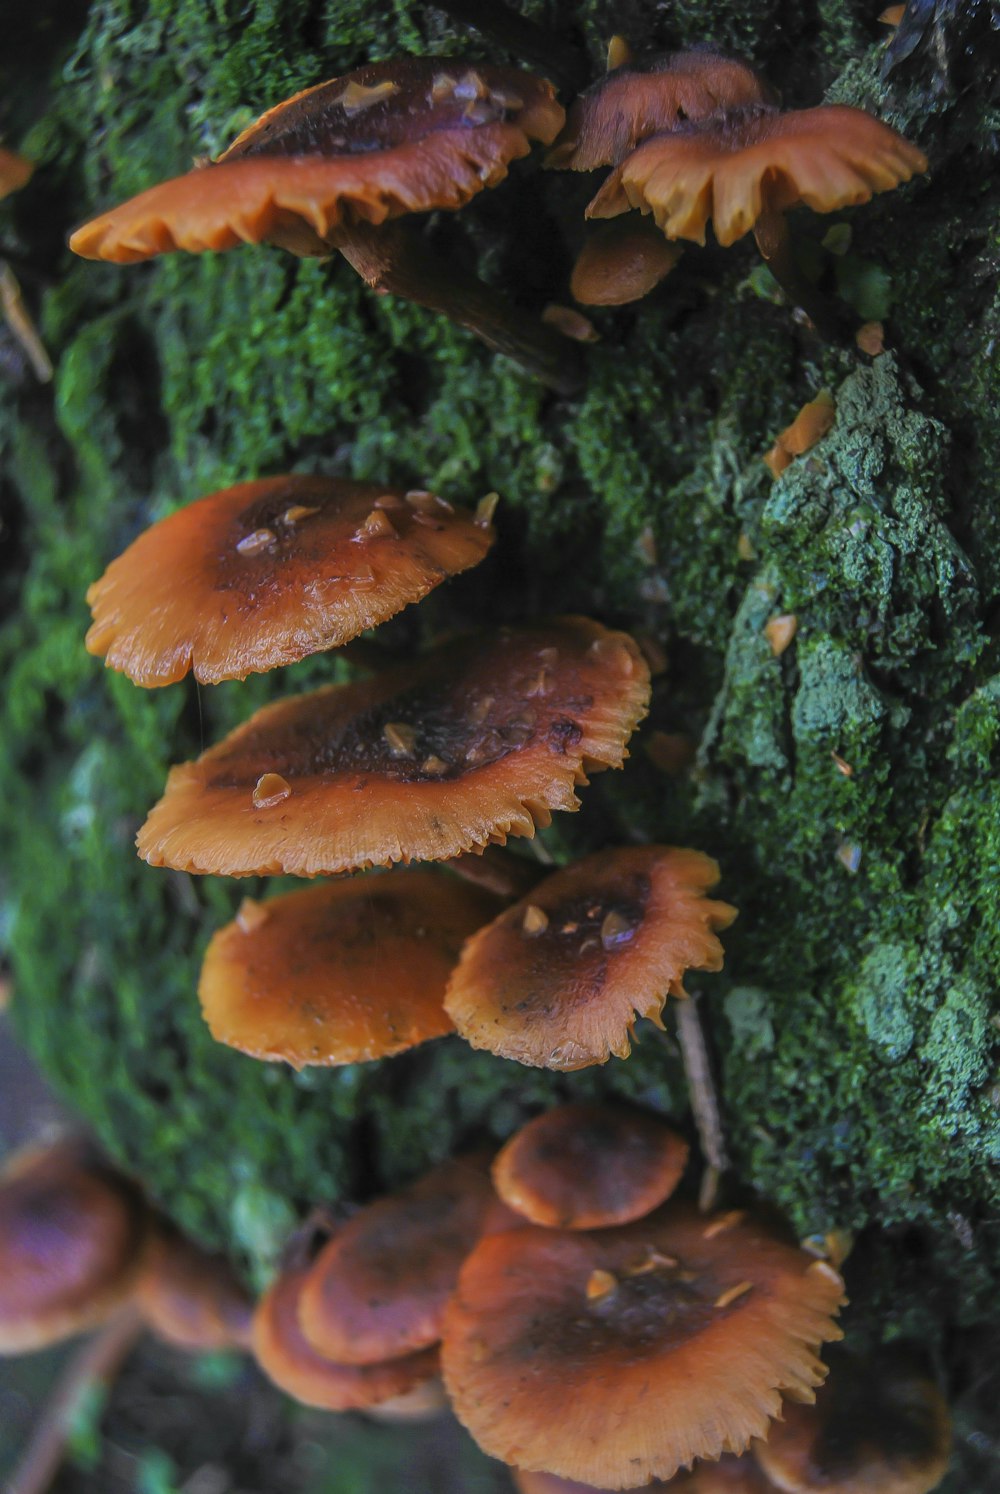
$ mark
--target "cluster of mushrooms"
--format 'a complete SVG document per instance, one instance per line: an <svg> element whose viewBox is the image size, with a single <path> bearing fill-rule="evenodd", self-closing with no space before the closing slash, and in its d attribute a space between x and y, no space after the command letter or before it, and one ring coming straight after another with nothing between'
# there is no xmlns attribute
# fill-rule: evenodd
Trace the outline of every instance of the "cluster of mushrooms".
<svg viewBox="0 0 1000 1494"><path fill-rule="evenodd" d="M443 639L417 659L270 704L195 761L174 768L137 841L148 863L201 874L324 877L310 888L243 906L209 944L199 987L214 1037L257 1057L301 1065L367 1062L457 1030L471 1045L526 1064L570 1071L627 1055L636 1018L659 1020L667 996L683 997L685 971L721 968L720 933L736 911L709 897L719 868L699 851L655 845L611 849L548 875L496 849L575 808L589 773L621 765L650 698L650 669L634 640L591 619L572 615ZM285 1268L254 1310L220 1265L226 1305L184 1309L232 1343L250 1343L261 1368L295 1397L331 1409L436 1404L439 1373L454 1410L485 1450L511 1465L523 1491L634 1487L668 1479L673 1489L887 1490L919 1494L936 1486L948 1458L948 1415L932 1385L911 1375L896 1407L879 1376L871 1395L897 1439L851 1438L836 1388L811 1411L844 1294L838 1270L743 1211L713 1213L670 1199L685 1169L688 1145L652 1115L567 1105L529 1122L497 1155L466 1154L347 1218L314 1220L291 1244ZM612 169L586 210L606 222L584 241L569 288L581 305L621 305L651 292L678 260L677 240L731 244L751 231L773 275L819 331L841 334L844 318L798 272L784 214L800 202L821 213L859 204L927 169L922 154L883 123L848 107L781 111L773 88L746 64L704 48L637 63L616 37L607 75L564 110L546 78L453 56L372 63L286 99L245 130L221 157L103 214L71 236L76 253L120 263L267 241L298 255L342 255L370 286L442 312L567 396L585 377L578 321L528 316L475 276L433 254L407 216L459 209L540 142L556 170ZM466 511L432 492L292 473L247 481L189 504L143 533L91 588L88 648L143 687L239 679L345 645L485 557L494 538L495 493ZM166 1268L168 1233L91 1159L68 1185L67 1148L19 1164L0 1186L0 1237L40 1198L38 1229L63 1237L61 1188L104 1199L105 1222L70 1262L46 1241L21 1247L21 1273L61 1287L121 1249L129 1262L79 1319L59 1300L59 1332L84 1327ZM22 1290L0 1284L0 1319L14 1315ZM829 1454L824 1405L837 1422ZM862 1376L844 1373L848 1403ZM45 1341L24 1331L7 1348ZM796 454L793 431L775 461Z"/></svg>

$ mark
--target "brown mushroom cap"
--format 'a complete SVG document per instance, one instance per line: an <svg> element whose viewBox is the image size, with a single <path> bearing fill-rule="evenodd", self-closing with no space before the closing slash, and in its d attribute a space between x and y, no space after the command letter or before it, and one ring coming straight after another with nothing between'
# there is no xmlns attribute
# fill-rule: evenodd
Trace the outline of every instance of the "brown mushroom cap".
<svg viewBox="0 0 1000 1494"><path fill-rule="evenodd" d="M307 1338L320 1353L343 1363L368 1364L424 1349L438 1341L445 1307L454 1289L461 1264L482 1234L521 1223L498 1202L490 1182L488 1157L474 1154L446 1161L403 1190L364 1207L336 1233L320 1253L302 1287L300 1319Z"/></svg>
<svg viewBox="0 0 1000 1494"><path fill-rule="evenodd" d="M339 225L359 221L377 224L406 213L459 208L478 192L503 180L510 162L529 153L531 139L551 142L565 117L548 81L522 71L439 57L407 58L374 63L299 93L268 111L237 139L218 162L156 186L76 230L69 246L83 256L127 264L179 248L193 252L228 249L241 242L273 241L300 254L327 254Z"/></svg>
<svg viewBox="0 0 1000 1494"><path fill-rule="evenodd" d="M307 1267L283 1272L262 1297L254 1314L252 1336L254 1356L260 1368L274 1384L303 1404L333 1411L364 1409L405 1394L437 1373L439 1355L435 1347L391 1361L367 1365L336 1364L316 1352L302 1334L299 1314L300 1294Z"/></svg>
<svg viewBox="0 0 1000 1494"><path fill-rule="evenodd" d="M565 1229L591 1229L625 1224L644 1217L668 1198L682 1178L689 1152L688 1143L654 1115L626 1108L595 1104L567 1104L550 1110L524 1125L499 1152L493 1166L493 1183L502 1201L536 1225Z"/></svg>
<svg viewBox="0 0 1000 1494"><path fill-rule="evenodd" d="M687 969L719 970L724 953L714 931L726 928L736 915L732 907L704 896L720 876L716 862L698 851L647 845L598 853L552 875L469 940L449 983L445 1005L459 1032L469 1043L528 1065L570 1070L629 1056L631 1035L638 1015L658 1020L667 995L684 996L682 979Z"/></svg>
<svg viewBox="0 0 1000 1494"><path fill-rule="evenodd" d="M601 225L586 239L573 268L570 284L571 294L576 301L583 305L612 306L629 304L648 295L676 265L682 253L680 248L667 242L653 224L631 215Z"/></svg>
<svg viewBox="0 0 1000 1494"><path fill-rule="evenodd" d="M668 239L684 238L703 244L709 219L719 243L727 246L752 230L765 211L781 212L801 202L822 214L869 201L875 193L892 189L928 168L924 154L889 127L861 110L840 105L781 113L767 110L747 111L648 139L613 172L587 208L588 217L613 217L634 207L651 214Z"/></svg>
<svg viewBox="0 0 1000 1494"><path fill-rule="evenodd" d="M885 1354L866 1364L844 1351L831 1358L829 1379L812 1405L786 1404L781 1421L771 1426L766 1440L754 1443L755 1457L773 1486L787 1494L927 1494L938 1486L948 1468L952 1439L951 1418L946 1402L934 1383L899 1355Z"/></svg>
<svg viewBox="0 0 1000 1494"><path fill-rule="evenodd" d="M147 1228L144 1206L122 1178L92 1158L85 1146L72 1139L44 1147L33 1147L15 1155L0 1176L0 1354L16 1354L41 1348L100 1323L126 1299L133 1287Z"/></svg>
<svg viewBox="0 0 1000 1494"><path fill-rule="evenodd" d="M649 692L649 672L633 640L584 618L567 618L446 642L412 664L402 665L369 680L332 686L268 706L197 760L171 769L165 794L138 835L139 852L149 863L197 872L235 875L336 873L401 861L446 859L549 823L552 810L578 808L574 788L586 782L585 771L622 765L631 731L645 713Z"/></svg>
<svg viewBox="0 0 1000 1494"><path fill-rule="evenodd" d="M0 147L0 200L24 186L33 174L34 164L16 153L4 147Z"/></svg>
<svg viewBox="0 0 1000 1494"><path fill-rule="evenodd" d="M260 1059L281 1059L296 1067L364 1062L397 1053L454 1030L443 1006L444 989L465 938L496 912L496 899L443 873L399 872L307 888L263 903L246 902L237 918L212 937L203 964L198 993L213 1038Z"/></svg>
<svg viewBox="0 0 1000 1494"><path fill-rule="evenodd" d="M143 533L87 591L94 621L87 635L87 648L142 686L166 685L180 679L192 668L200 683L214 683L295 662L316 651L339 646L421 598L444 580L482 560L493 539L492 526L422 490L409 492L338 478L292 475L245 483L217 492L175 512Z"/></svg>
<svg viewBox="0 0 1000 1494"><path fill-rule="evenodd" d="M249 1346L253 1304L238 1281L229 1263L221 1256L208 1253L162 1223L155 1230L147 1248L136 1290L138 1305L149 1326L161 1338L181 1348L198 1352Z"/></svg>
<svg viewBox="0 0 1000 1494"><path fill-rule="evenodd" d="M774 1494L773 1486L766 1480L750 1454L737 1457L725 1455L717 1462L698 1462L690 1473L681 1473L666 1481L656 1479L643 1487L652 1490L662 1490L666 1494ZM512 1469L512 1474L518 1494L610 1494L588 1484L562 1479L553 1474Z"/></svg>
<svg viewBox="0 0 1000 1494"><path fill-rule="evenodd" d="M570 107L564 129L545 159L548 167L583 171L609 165L617 166L648 136L679 128L683 123L711 118L723 111L776 102L775 92L757 72L745 62L705 49L667 54L642 66L625 65L617 68L587 89Z"/></svg>
<svg viewBox="0 0 1000 1494"><path fill-rule="evenodd" d="M527 1470L543 1470L613 1489L642 1485L654 1477L667 1478L694 1459L742 1451L780 1410L783 1392L809 1399L826 1372L815 1351L822 1342L841 1336L832 1318L843 1301L843 1282L834 1270L741 1216L710 1217L670 1204L640 1223L595 1233L537 1230L509 1231L481 1241L466 1261L445 1318L441 1368L456 1414L487 1453Z"/></svg>

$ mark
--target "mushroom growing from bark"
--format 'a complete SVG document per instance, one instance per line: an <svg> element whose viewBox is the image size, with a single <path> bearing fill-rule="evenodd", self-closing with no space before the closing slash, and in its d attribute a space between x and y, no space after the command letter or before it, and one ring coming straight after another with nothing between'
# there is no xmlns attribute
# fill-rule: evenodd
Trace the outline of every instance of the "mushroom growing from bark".
<svg viewBox="0 0 1000 1494"><path fill-rule="evenodd" d="M86 639L88 649L144 687L171 684L192 669L199 683L213 683L293 663L314 652L340 646L418 600L443 581L482 560L495 536L488 516L460 510L426 490L403 490L340 478L291 474L239 484L187 505L146 530L87 591L94 619Z"/></svg>
<svg viewBox="0 0 1000 1494"><path fill-rule="evenodd" d="M669 1205L639 1223L603 1231L510 1230L481 1241L467 1260L445 1317L441 1368L456 1414L486 1452L524 1470L549 1472L609 1488L635 1487L673 1474L696 1459L743 1451L780 1411L783 1394L809 1400L826 1372L816 1353L822 1342L841 1337L833 1319L844 1299L840 1275L765 1228L739 1215L705 1216L685 1207Z"/></svg>
<svg viewBox="0 0 1000 1494"><path fill-rule="evenodd" d="M570 390L580 381L574 348L538 321L518 313L483 282L453 265L444 266L415 239L385 224L405 214L459 209L480 191L504 180L510 162L528 154L533 140L551 142L565 119L550 82L526 72L444 57L412 57L368 64L346 75L306 89L272 108L240 135L218 161L153 188L76 230L69 246L82 256L129 264L176 248L196 252L228 249L241 242L273 242L299 255L323 255L338 249L370 284L443 313L500 351L509 353L556 387Z"/></svg>
<svg viewBox="0 0 1000 1494"><path fill-rule="evenodd" d="M199 994L204 1015L214 1038L257 1058L282 1060L296 1067L358 1063L392 1055L454 1030L443 1006L444 990L465 938L495 913L497 900L440 872L399 872L315 886L263 902L245 901L236 919L212 936L202 967Z"/></svg>
<svg viewBox="0 0 1000 1494"><path fill-rule="evenodd" d="M587 237L575 263L571 276L570 289L574 299L581 304L593 306L613 306L629 304L648 295L676 265L683 251L678 246L668 243L654 225L635 215L629 215L600 226Z"/></svg>
<svg viewBox="0 0 1000 1494"><path fill-rule="evenodd" d="M777 478L789 467L797 456L803 455L828 434L834 423L837 410L832 396L827 390L821 390L817 397L801 408L792 423L780 432L770 450L762 459L773 477Z"/></svg>
<svg viewBox="0 0 1000 1494"><path fill-rule="evenodd" d="M647 710L649 673L633 640L587 619L571 617L448 641L412 663L391 668L374 679L333 686L270 704L196 761L172 768L164 796L139 832L138 851L151 864L204 873L316 875L417 860L443 860L549 824L552 810L578 808L575 790L589 772L622 765L631 732Z"/></svg>
<svg viewBox="0 0 1000 1494"><path fill-rule="evenodd" d="M705 897L720 877L716 862L694 850L647 845L598 853L552 875L469 939L449 984L445 1005L460 1034L473 1045L529 1065L570 1070L629 1056L635 1020L642 1015L658 1022L667 996L684 997L683 976L688 969L719 970L724 954L715 932L727 928L737 914L731 906Z"/></svg>

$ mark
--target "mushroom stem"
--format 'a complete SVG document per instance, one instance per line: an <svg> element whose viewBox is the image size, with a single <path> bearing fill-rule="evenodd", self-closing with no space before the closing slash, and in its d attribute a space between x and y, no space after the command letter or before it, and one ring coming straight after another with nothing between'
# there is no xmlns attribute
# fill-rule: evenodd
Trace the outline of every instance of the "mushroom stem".
<svg viewBox="0 0 1000 1494"><path fill-rule="evenodd" d="M584 378L579 345L554 331L540 320L521 312L473 273L465 272L452 263L445 264L399 224L380 227L360 223L337 233L335 247L375 292L395 294L443 315L471 332L493 350L510 357L552 389L567 397L579 390Z"/></svg>
<svg viewBox="0 0 1000 1494"><path fill-rule="evenodd" d="M699 1196L699 1208L707 1212L714 1206L720 1177L729 1167L718 1096L712 1073L709 1054L698 1010L699 996L693 996L675 1003L677 1035L682 1055L694 1119L706 1165Z"/></svg>
<svg viewBox="0 0 1000 1494"><path fill-rule="evenodd" d="M129 1306L115 1316L81 1346L61 1375L25 1450L8 1483L4 1485L5 1494L45 1494L56 1476L63 1459L73 1424L83 1400L92 1389L109 1385L143 1333L145 1324L137 1308Z"/></svg>
<svg viewBox="0 0 1000 1494"><path fill-rule="evenodd" d="M833 341L843 342L848 336L843 316L829 300L805 279L795 261L791 238L784 213L766 208L755 223L754 235L760 253L775 279L791 303L802 309L821 335Z"/></svg>
<svg viewBox="0 0 1000 1494"><path fill-rule="evenodd" d="M543 875L539 866L501 846L495 844L482 853L467 852L444 863L447 868L469 883L508 901L516 900L527 894Z"/></svg>
<svg viewBox="0 0 1000 1494"><path fill-rule="evenodd" d="M543 28L499 0L437 0L437 8L461 24L473 28L505 50L526 61L542 68L573 93L583 89L590 80L591 71L585 51L565 38Z"/></svg>

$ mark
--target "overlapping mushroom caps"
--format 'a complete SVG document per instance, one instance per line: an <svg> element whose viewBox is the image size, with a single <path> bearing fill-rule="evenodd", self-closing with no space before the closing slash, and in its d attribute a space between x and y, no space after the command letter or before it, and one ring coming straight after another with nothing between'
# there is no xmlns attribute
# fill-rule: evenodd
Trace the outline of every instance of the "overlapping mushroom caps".
<svg viewBox="0 0 1000 1494"><path fill-rule="evenodd" d="M307 1338L317 1351L340 1363L370 1364L427 1349L440 1340L442 1320L464 1259L483 1235L519 1222L499 1203L491 1185L488 1156L472 1153L441 1164L398 1193L369 1204L348 1221L324 1247L301 1286L300 1321Z"/></svg>
<svg viewBox="0 0 1000 1494"><path fill-rule="evenodd" d="M148 1225L144 1205L125 1180L97 1161L83 1143L68 1139L50 1146L31 1148L12 1157L0 1179L0 1354L16 1354L40 1348L99 1324L124 1302L133 1289Z"/></svg>
<svg viewBox="0 0 1000 1494"><path fill-rule="evenodd" d="M591 1233L531 1229L506 1231L481 1241L466 1261L445 1318L441 1369L456 1413L485 1451L522 1469L546 1471L611 1489L640 1486L700 1459L744 1450L780 1411L783 1395L809 1400L826 1373L816 1353L822 1343L841 1336L833 1320L844 1298L842 1280L828 1263L816 1260L740 1214L712 1217L669 1204L640 1223Z"/></svg>
<svg viewBox="0 0 1000 1494"><path fill-rule="evenodd" d="M308 1065L357 1063L392 1055L454 1030L443 1006L444 990L465 938L496 912L496 899L443 873L401 872L312 887L261 903L245 901L236 919L213 935L205 957L198 989L204 1015L214 1038L258 1058L283 1060L298 1068Z"/></svg>
<svg viewBox="0 0 1000 1494"><path fill-rule="evenodd" d="M578 808L575 790L592 770L621 766L630 734L647 709L649 672L634 641L585 618L566 618L445 642L414 663L390 669L376 678L329 687L268 706L197 760L171 769L165 794L137 837L139 852L148 862L196 872L237 875L337 873L401 861L446 859L548 825L553 810Z"/></svg>
<svg viewBox="0 0 1000 1494"><path fill-rule="evenodd" d="M529 1065L570 1070L629 1056L634 1023L640 1015L658 1020L667 995L684 996L682 978L688 969L720 970L724 953L715 931L725 929L736 915L729 905L705 897L720 877L715 861L695 850L648 846L598 853L552 875L469 940L448 987L446 1007L459 1033L473 1045Z"/></svg>
<svg viewBox="0 0 1000 1494"><path fill-rule="evenodd" d="M311 653L341 645L423 597L440 582L482 560L494 537L488 513L470 514L423 490L406 491L338 478L294 474L239 484L185 506L145 531L90 588L87 595L94 619L86 640L88 649L143 686L167 685L192 670L201 683L214 683L295 662Z"/></svg>
<svg viewBox="0 0 1000 1494"><path fill-rule="evenodd" d="M204 1251L161 1220L153 1230L144 1253L142 1268L136 1287L136 1301L147 1324L162 1339L178 1347L197 1352L249 1346L253 1305L225 1258Z"/></svg>
<svg viewBox="0 0 1000 1494"><path fill-rule="evenodd" d="M173 250L223 250L242 242L272 241L301 254L326 254L336 242L337 229L356 222L379 224L405 213L459 208L478 192L503 180L510 162L529 153L531 139L551 142L565 118L549 82L520 70L476 64L458 58L412 57L372 63L299 93L270 110L240 135L217 162L155 187L76 230L70 248L86 257L128 263Z"/></svg>
<svg viewBox="0 0 1000 1494"><path fill-rule="evenodd" d="M687 1142L652 1114L623 1107L594 1104L568 1104L551 1109L526 1124L504 1145L493 1164L493 1185L504 1203L534 1224L560 1229L592 1229L628 1223L647 1215L673 1193L685 1169L689 1151Z"/></svg>

